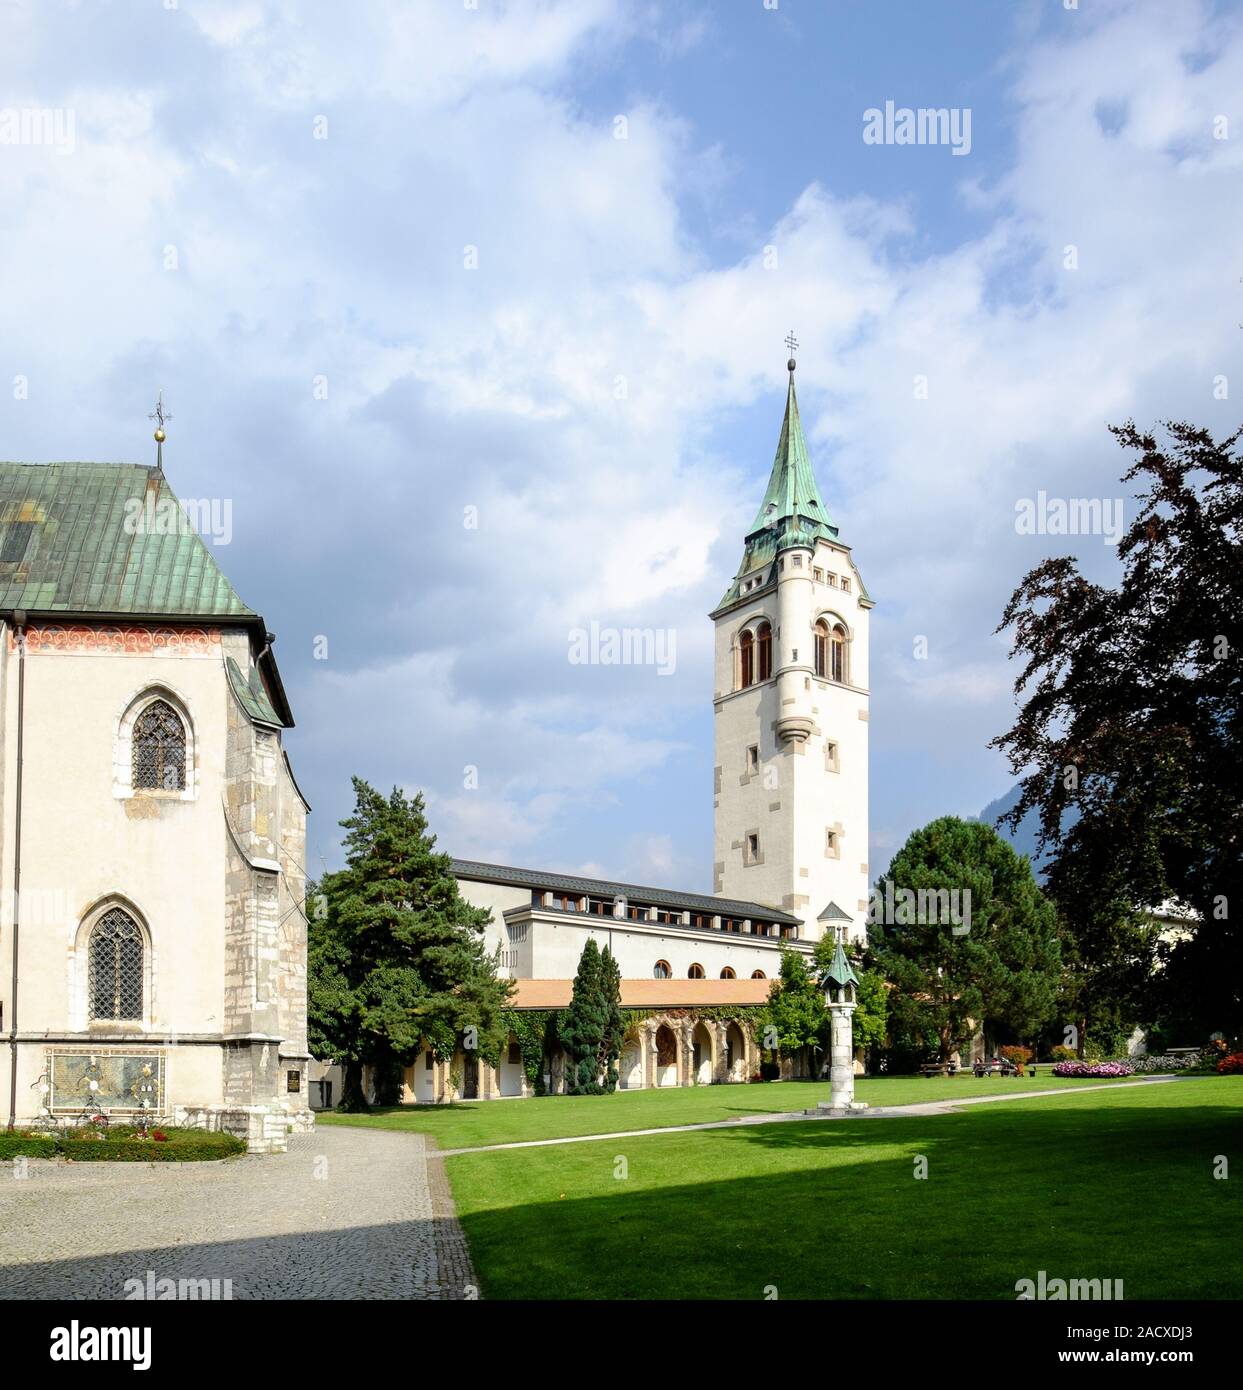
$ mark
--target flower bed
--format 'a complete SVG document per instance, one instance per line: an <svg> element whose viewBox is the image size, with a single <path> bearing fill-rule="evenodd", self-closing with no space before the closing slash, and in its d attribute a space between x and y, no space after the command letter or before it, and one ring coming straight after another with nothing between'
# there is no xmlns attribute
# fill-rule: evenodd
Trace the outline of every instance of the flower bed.
<svg viewBox="0 0 1243 1390"><path fill-rule="evenodd" d="M1207 1058L1203 1052L1147 1055L1133 1059L1132 1065L1135 1072L1145 1074L1184 1071L1203 1066Z"/></svg>
<svg viewBox="0 0 1243 1390"><path fill-rule="evenodd" d="M1135 1069L1129 1062L1101 1062L1063 1061L1054 1065L1052 1071L1054 1075L1064 1077L1091 1078L1109 1078L1131 1076Z"/></svg>
<svg viewBox="0 0 1243 1390"><path fill-rule="evenodd" d="M1243 1052L1239 1052L1224 1057L1217 1065L1217 1071L1221 1074L1243 1074Z"/></svg>
<svg viewBox="0 0 1243 1390"><path fill-rule="evenodd" d="M59 1130L55 1133L20 1131L0 1134L0 1160L22 1156L36 1158L62 1158L73 1161L171 1162L217 1160L246 1152L246 1142L228 1133L170 1127L154 1130L145 1138L132 1126L118 1125L104 1128L95 1124Z"/></svg>

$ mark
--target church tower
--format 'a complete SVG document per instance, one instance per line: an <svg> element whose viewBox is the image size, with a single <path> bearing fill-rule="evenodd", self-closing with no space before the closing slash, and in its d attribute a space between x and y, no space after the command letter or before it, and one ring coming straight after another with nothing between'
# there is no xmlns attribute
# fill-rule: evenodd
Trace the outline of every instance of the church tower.
<svg viewBox="0 0 1243 1390"><path fill-rule="evenodd" d="M778 907L803 919L802 939L814 940L843 926L852 940L865 931L868 891L868 619L873 603L818 491L799 419L792 357L785 415L769 482L758 513L747 534L739 571L712 616L715 626L714 891L716 895Z"/></svg>

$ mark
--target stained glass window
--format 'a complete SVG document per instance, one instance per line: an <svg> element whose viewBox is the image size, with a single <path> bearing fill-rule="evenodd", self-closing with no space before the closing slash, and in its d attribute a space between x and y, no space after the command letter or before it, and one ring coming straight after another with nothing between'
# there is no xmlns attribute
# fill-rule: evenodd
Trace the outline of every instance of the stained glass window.
<svg viewBox="0 0 1243 1390"><path fill-rule="evenodd" d="M134 788L184 791L186 767L186 731L182 720L166 701L156 700L146 708L135 722L132 743L132 780Z"/></svg>

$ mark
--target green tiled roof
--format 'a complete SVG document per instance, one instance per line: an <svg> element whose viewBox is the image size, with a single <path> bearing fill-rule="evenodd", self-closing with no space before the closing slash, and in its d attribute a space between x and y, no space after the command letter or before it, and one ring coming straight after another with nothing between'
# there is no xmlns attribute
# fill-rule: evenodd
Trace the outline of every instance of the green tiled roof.
<svg viewBox="0 0 1243 1390"><path fill-rule="evenodd" d="M0 463L0 610L24 609L32 613L110 614L159 617L257 619L257 615L244 604L218 566L206 544L187 524L169 525L181 509L166 479L155 469L137 464L51 463L47 464Z"/></svg>

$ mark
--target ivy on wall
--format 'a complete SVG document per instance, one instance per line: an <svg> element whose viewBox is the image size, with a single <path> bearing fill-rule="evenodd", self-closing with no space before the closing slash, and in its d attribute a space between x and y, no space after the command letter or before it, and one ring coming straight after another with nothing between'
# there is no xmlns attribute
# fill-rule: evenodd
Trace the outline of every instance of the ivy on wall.
<svg viewBox="0 0 1243 1390"><path fill-rule="evenodd" d="M507 1009L502 1011L502 1022L518 1041L525 1078L537 1096L545 1094L544 1071L544 1058L558 1046L556 1021L559 1010L517 1010Z"/></svg>

